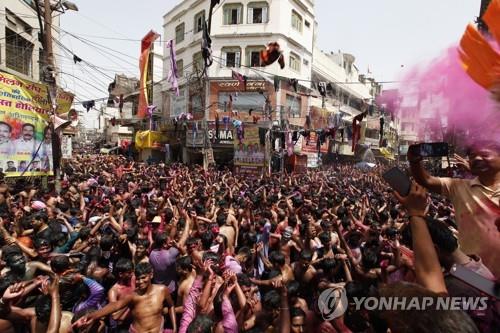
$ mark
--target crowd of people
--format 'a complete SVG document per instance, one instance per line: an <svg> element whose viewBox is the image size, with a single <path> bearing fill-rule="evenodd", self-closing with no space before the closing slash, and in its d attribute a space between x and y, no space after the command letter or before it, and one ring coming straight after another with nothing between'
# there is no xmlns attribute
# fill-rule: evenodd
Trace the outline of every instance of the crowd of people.
<svg viewBox="0 0 500 333"><path fill-rule="evenodd" d="M436 178L425 171L418 157L409 155L411 173L415 180L408 196L404 197L393 191L381 177L382 167L362 171L349 164L338 164L302 174L280 174L253 179L234 176L231 171L176 164L147 164L131 161L122 156L80 155L64 166L61 194L28 184L0 184L0 332L179 332L183 333L230 332L496 332L500 326L498 302L490 296L487 309L468 311L369 311L354 307L353 297L386 296L424 297L485 295L448 272L457 264L492 282L499 277L499 215L500 149L495 144L471 148L461 165L477 177L468 179ZM335 318L328 316L320 297L326 289L347 295L347 305L336 299L329 306L344 306Z"/></svg>

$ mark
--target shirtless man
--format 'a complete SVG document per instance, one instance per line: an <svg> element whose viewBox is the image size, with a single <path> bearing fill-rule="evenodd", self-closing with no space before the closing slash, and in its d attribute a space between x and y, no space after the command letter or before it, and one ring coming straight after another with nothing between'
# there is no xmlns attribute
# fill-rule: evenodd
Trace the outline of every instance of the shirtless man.
<svg viewBox="0 0 500 333"><path fill-rule="evenodd" d="M144 262L148 263L149 261L148 255L148 251L150 247L150 243L149 240L145 239L138 239L134 245L135 246L131 247L132 252L133 256L133 263L134 265L138 265L140 263Z"/></svg>
<svg viewBox="0 0 500 333"><path fill-rule="evenodd" d="M135 287L135 279L133 276L133 267L132 262L128 259L120 258L115 265L115 273L118 279L117 281L108 292L108 298L110 303L118 301L125 297L134 293ZM125 308L112 314L111 316L117 327L117 332L127 332L132 321L131 319L130 308Z"/></svg>
<svg viewBox="0 0 500 333"><path fill-rule="evenodd" d="M16 254L9 255L6 260L7 267L2 270L0 276L3 276L8 273L14 274L20 278L24 281L32 280L35 276L38 270L39 271L47 273L52 273L51 268L47 265L40 262L34 261L26 262L26 257L22 254Z"/></svg>
<svg viewBox="0 0 500 333"><path fill-rule="evenodd" d="M217 222L220 228L219 233L223 235L227 238L228 243L227 249L230 254L234 254L234 249L237 245L237 240L239 231L238 226L238 222L236 218L230 212L222 214L217 217Z"/></svg>
<svg viewBox="0 0 500 333"><path fill-rule="evenodd" d="M164 332L164 324L163 311L165 302L169 308L169 313L173 328L173 332L177 332L177 327L174 309L174 304L167 287L163 285L156 285L151 283L153 275L153 269L151 265L147 263L140 263L135 269L136 283L137 287L135 292L126 296L115 302L111 303L99 310L81 318L73 324L77 327L84 326L91 326L95 320L116 312L128 306L131 308L133 322L130 328L129 332L154 333Z"/></svg>
<svg viewBox="0 0 500 333"><path fill-rule="evenodd" d="M196 271L194 270L192 260L190 256L185 256L177 259L176 263L176 267L177 275L179 278L180 283L177 292L177 299L176 314L183 313L184 308L183 306L185 297L188 295L192 285L196 277Z"/></svg>

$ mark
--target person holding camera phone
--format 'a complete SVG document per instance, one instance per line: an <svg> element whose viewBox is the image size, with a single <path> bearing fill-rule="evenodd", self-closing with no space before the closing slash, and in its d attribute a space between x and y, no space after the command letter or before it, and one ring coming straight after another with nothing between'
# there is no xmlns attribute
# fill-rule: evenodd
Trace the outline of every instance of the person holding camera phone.
<svg viewBox="0 0 500 333"><path fill-rule="evenodd" d="M457 179L442 177L434 177L427 172L422 165L422 159L415 144L408 151L408 157L412 174L417 182L432 192L440 194L449 198L453 204L459 232L459 243L462 250L467 254L472 254L480 256L486 265L496 277L500 278L500 218L500 144L492 141L482 141L471 145L467 151L468 160L459 159L459 163L477 177L470 179Z"/></svg>

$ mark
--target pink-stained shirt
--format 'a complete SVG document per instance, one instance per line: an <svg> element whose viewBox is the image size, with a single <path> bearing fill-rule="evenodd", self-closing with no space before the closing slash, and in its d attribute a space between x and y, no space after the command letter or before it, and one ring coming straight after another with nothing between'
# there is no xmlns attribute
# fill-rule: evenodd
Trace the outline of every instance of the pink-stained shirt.
<svg viewBox="0 0 500 333"><path fill-rule="evenodd" d="M184 302L184 308L182 317L180 323L179 329L179 333L186 333L189 326L196 316L196 307L200 299L203 285L203 277L198 275L192 285L188 295Z"/></svg>

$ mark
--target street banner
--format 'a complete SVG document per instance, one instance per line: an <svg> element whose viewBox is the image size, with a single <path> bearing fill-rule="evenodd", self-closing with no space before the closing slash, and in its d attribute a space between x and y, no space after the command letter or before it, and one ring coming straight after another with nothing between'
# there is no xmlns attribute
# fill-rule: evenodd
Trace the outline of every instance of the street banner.
<svg viewBox="0 0 500 333"><path fill-rule="evenodd" d="M216 130L216 126L214 122L209 122L207 125L207 130L208 138L214 147L230 147L234 146L234 140L236 136L236 131L232 125L225 126L224 124L220 125L219 131ZM204 147L204 136L203 129L198 125L198 130L194 131L192 127L186 131L186 147ZM246 135L246 129L245 132Z"/></svg>
<svg viewBox="0 0 500 333"><path fill-rule="evenodd" d="M150 59L151 47L155 41L160 35L155 32L151 30L142 40L141 45L141 52L139 65L140 69L140 90L138 110L138 117L143 119L146 115L149 102L152 97L152 85L150 81L153 79L152 74Z"/></svg>
<svg viewBox="0 0 500 333"><path fill-rule="evenodd" d="M302 153L318 153L317 141L318 139L317 134L314 132L310 132L310 134L309 139L305 138L303 138L302 143ZM328 151L328 140L326 140L320 147L320 152L323 153L327 153Z"/></svg>
<svg viewBox="0 0 500 333"><path fill-rule="evenodd" d="M165 138L162 132L152 131L139 131L136 133L135 142L137 149L162 149L164 146Z"/></svg>
<svg viewBox="0 0 500 333"><path fill-rule="evenodd" d="M44 176L53 174L53 164L51 130L47 125L51 108L48 98L48 86L25 80L6 73L0 72L0 169L9 177L22 176ZM57 101L59 106L57 113L68 113L74 96L59 89Z"/></svg>
<svg viewBox="0 0 500 333"><path fill-rule="evenodd" d="M62 137L61 144L62 158L65 159L71 159L72 157L72 137L68 135L63 135Z"/></svg>
<svg viewBox="0 0 500 333"><path fill-rule="evenodd" d="M264 147L260 143L258 127L245 127L244 138L240 141L237 137L234 141L234 159L235 173L240 175L259 176L263 173L265 164L265 156Z"/></svg>
<svg viewBox="0 0 500 333"><path fill-rule="evenodd" d="M311 129L327 129L329 126L329 117L331 113L327 111L327 109L320 108L318 107L312 106L310 109Z"/></svg>

